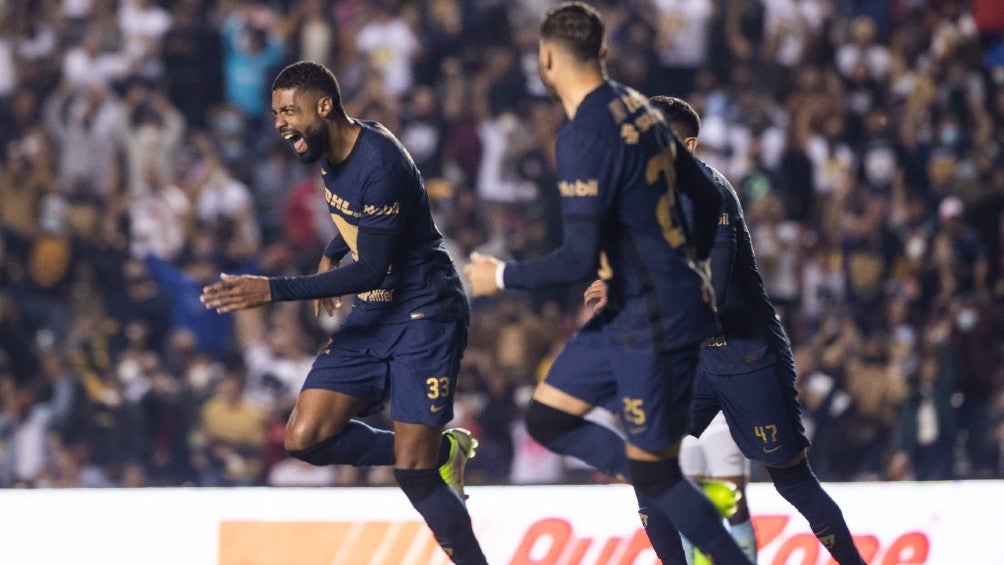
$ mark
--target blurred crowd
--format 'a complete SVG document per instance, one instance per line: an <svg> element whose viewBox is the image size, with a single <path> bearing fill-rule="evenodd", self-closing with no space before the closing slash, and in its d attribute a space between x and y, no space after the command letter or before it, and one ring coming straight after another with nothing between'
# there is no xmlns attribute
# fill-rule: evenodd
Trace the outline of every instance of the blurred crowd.
<svg viewBox="0 0 1004 565"><path fill-rule="evenodd" d="M459 264L475 249L514 260L539 256L560 243L559 198L554 186L554 138L566 118L548 99L536 71L537 24L548 0L256 0L0 0L0 487L300 485L373 485L393 482L389 469L315 468L285 456L282 428L316 352L347 312L315 318L310 303L284 303L225 317L202 308L200 288L223 272L312 273L332 231L315 166L304 166L272 129L269 96L272 77L284 64L305 58L335 69L349 115L382 122L404 142L425 178L437 222ZM703 116L698 155L730 178L743 201L761 272L794 344L805 423L813 441L813 466L824 481L1004 477L1004 7L996 0L635 0L595 2L608 26L610 76L645 93L685 96ZM588 316L580 306L582 287L477 300L457 398L457 424L473 429L482 445L468 472L473 485L602 481L579 463L558 458L527 438L520 413L560 345Z"/></svg>

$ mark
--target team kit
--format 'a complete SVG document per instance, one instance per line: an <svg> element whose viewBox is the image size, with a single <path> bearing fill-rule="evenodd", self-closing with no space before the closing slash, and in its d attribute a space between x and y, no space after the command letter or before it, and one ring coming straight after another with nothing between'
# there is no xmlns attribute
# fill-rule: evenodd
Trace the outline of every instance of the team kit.
<svg viewBox="0 0 1004 565"><path fill-rule="evenodd" d="M473 297L490 297L514 288L529 292L591 282L582 300L592 317L568 340L534 393L525 415L527 432L540 444L558 454L573 456L634 487L641 523L663 564L710 563L724 565L756 563L756 542L743 492L750 458L763 462L778 493L806 518L818 540L839 564L863 564L839 507L824 490L808 465L790 343L763 286L739 198L725 177L695 157L701 119L686 101L665 96L647 97L605 75L605 26L597 10L582 2L566 2L546 11L539 28L538 62L541 81L568 119L556 138L556 186L561 198L562 245L539 258L519 263L474 253L461 270L448 253L434 221L420 171L394 134L380 124L347 116L335 74L320 64L303 61L285 67L273 81L271 104L275 129L302 162L319 164L327 209L337 230L313 274L288 277L226 275L203 289L202 303L221 314L280 301L314 300L316 314L331 313L338 297L355 295L350 313L315 359L286 428L285 450L312 465L392 466L397 483L453 563L487 564L465 503L464 468L478 446L469 430L448 427L472 310L461 280L466 277ZM618 431L584 418L596 406L620 415ZM373 428L360 419L386 408L394 424L392 431Z"/></svg>

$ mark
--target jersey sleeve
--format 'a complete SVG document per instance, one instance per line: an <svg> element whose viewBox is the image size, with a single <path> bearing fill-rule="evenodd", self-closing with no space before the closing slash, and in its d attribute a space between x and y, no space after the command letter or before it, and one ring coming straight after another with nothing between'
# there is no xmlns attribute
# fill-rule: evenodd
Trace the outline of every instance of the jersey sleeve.
<svg viewBox="0 0 1004 565"><path fill-rule="evenodd" d="M693 240L692 245L696 253L696 258L702 260L708 258L716 237L719 214L722 204L722 197L717 186L710 173L674 135L671 140L676 146L675 168L679 190L693 202L691 234Z"/></svg>
<svg viewBox="0 0 1004 565"><path fill-rule="evenodd" d="M361 214L358 224L360 231L368 230L373 231L396 232L400 230L401 224L401 200L405 193L404 188L409 180L405 173L396 167L379 168L369 175L362 190L361 204Z"/></svg>
<svg viewBox="0 0 1004 565"><path fill-rule="evenodd" d="M712 284L716 297L716 301L719 306L725 303L732 275L737 253L738 230L741 222L736 198L729 184L724 178L720 179L716 177L722 198L722 207L718 222L716 234L709 258L712 277Z"/></svg>
<svg viewBox="0 0 1004 565"><path fill-rule="evenodd" d="M561 206L563 225L563 243L559 248L537 260L521 263L507 263L503 276L506 288L535 289L581 281L594 277L598 267L601 229L600 224L604 214L608 191L612 190L612 162L617 150L604 143L603 129L597 128L591 131L567 130L560 133L557 145L557 165L558 189L561 194Z"/></svg>

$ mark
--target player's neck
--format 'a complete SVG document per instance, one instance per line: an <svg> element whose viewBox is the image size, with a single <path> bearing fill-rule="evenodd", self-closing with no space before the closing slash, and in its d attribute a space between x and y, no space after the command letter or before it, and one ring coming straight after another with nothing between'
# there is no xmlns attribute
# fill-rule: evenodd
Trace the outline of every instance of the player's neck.
<svg viewBox="0 0 1004 565"><path fill-rule="evenodd" d="M601 85L605 80L603 73L599 70L591 70L578 72L569 75L559 92L559 96L568 119L573 119L578 108L586 96Z"/></svg>
<svg viewBox="0 0 1004 565"><path fill-rule="evenodd" d="M329 130L329 147L331 148L325 155L326 159L335 166L345 160L349 155L358 139L362 128L356 121L347 117L343 117L334 121Z"/></svg>

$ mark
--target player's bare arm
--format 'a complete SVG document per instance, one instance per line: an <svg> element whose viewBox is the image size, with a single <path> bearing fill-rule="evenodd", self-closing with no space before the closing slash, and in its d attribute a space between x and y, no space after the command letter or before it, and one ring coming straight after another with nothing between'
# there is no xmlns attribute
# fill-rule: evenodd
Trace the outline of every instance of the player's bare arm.
<svg viewBox="0 0 1004 565"><path fill-rule="evenodd" d="M494 257L477 253L472 253L470 257L470 262L464 269L464 273L471 283L472 292L474 296L490 296L495 294L502 290L498 283L497 275L498 269L502 267L503 263L498 259Z"/></svg>
<svg viewBox="0 0 1004 565"><path fill-rule="evenodd" d="M247 275L234 275L222 274L219 282L205 286L199 300L209 309L214 309L220 314L257 307L272 301L270 285L267 277Z"/></svg>
<svg viewBox="0 0 1004 565"><path fill-rule="evenodd" d="M584 293L583 298L585 305L592 308L594 313L600 311L608 303L608 288L606 282L601 279L597 279L588 287Z"/></svg>
<svg viewBox="0 0 1004 565"><path fill-rule="evenodd" d="M325 311L329 317L334 315L336 309L341 307L342 303L341 295L332 297L323 297L314 300L314 314L315 318L320 316L321 308ZM318 265L317 273L320 274L339 267L341 261L335 261L323 254Z"/></svg>

